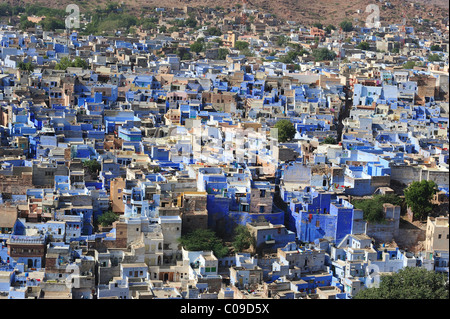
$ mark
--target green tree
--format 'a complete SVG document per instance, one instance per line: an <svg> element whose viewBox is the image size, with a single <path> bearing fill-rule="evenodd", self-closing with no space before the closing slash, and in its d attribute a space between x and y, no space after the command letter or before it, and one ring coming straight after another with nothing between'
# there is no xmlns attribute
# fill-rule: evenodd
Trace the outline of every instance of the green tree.
<svg viewBox="0 0 450 319"><path fill-rule="evenodd" d="M413 69L416 64L416 62L414 61L408 61L403 65L403 69Z"/></svg>
<svg viewBox="0 0 450 319"><path fill-rule="evenodd" d="M32 28L36 26L36 23L30 22L32 21L24 20L26 21L21 21L20 24L20 29L25 30L29 28Z"/></svg>
<svg viewBox="0 0 450 319"><path fill-rule="evenodd" d="M280 35L277 40L277 45L281 47L285 46L288 42L289 38L287 37L288 36Z"/></svg>
<svg viewBox="0 0 450 319"><path fill-rule="evenodd" d="M31 60L30 62L24 62L22 61L18 63L18 67L19 69L24 71L33 72L34 68L33 64L32 66Z"/></svg>
<svg viewBox="0 0 450 319"><path fill-rule="evenodd" d="M65 22L59 18L53 17L46 17L46 18L40 21L39 23L44 31L54 31L58 29L65 29Z"/></svg>
<svg viewBox="0 0 450 319"><path fill-rule="evenodd" d="M215 27L210 27L209 29L208 27L208 31L207 29L209 35L212 36L221 36L222 34L222 33L219 28Z"/></svg>
<svg viewBox="0 0 450 319"><path fill-rule="evenodd" d="M400 51L399 47L397 46L396 46L389 51L394 54L398 54Z"/></svg>
<svg viewBox="0 0 450 319"><path fill-rule="evenodd" d="M235 44L235 48L238 50L243 50L248 48L249 47L249 43L244 41L236 41Z"/></svg>
<svg viewBox="0 0 450 319"><path fill-rule="evenodd" d="M246 49L240 50L240 54L241 54L247 57L251 57L255 55L254 54L251 50L252 49L247 48Z"/></svg>
<svg viewBox="0 0 450 319"><path fill-rule="evenodd" d="M172 26L168 28L167 31L167 32L171 33L175 32L179 32L179 27L175 26Z"/></svg>
<svg viewBox="0 0 450 319"><path fill-rule="evenodd" d="M65 70L69 67L80 67L84 69L90 68L87 62L87 61L79 57L77 57L73 60L71 60L67 57L62 57L60 60L60 62L56 64L55 69L58 70Z"/></svg>
<svg viewBox="0 0 450 319"><path fill-rule="evenodd" d="M353 31L353 26L351 21L345 20L346 21L342 21L339 25L341 27L342 31L347 32Z"/></svg>
<svg viewBox="0 0 450 319"><path fill-rule="evenodd" d="M58 70L66 70L67 68L72 66L72 64L71 60L67 57L62 57L60 60L60 62L56 64L55 69Z"/></svg>
<svg viewBox="0 0 450 319"><path fill-rule="evenodd" d="M251 247L251 245L255 245L255 241L253 236L251 234L247 227L242 225L239 225L235 228L234 232L234 236L233 247L236 252L240 252Z"/></svg>
<svg viewBox="0 0 450 319"><path fill-rule="evenodd" d="M25 30L29 28L35 27L36 24L28 20L28 16L24 14L20 16L20 24L19 22L20 29Z"/></svg>
<svg viewBox="0 0 450 319"><path fill-rule="evenodd" d="M428 214L432 211L434 205L430 202L438 190L437 185L432 181L423 180L411 183L404 191L405 200L407 205L411 208L415 218L422 220L427 218Z"/></svg>
<svg viewBox="0 0 450 319"><path fill-rule="evenodd" d="M0 16L12 16L12 6L10 4L6 3L0 3Z"/></svg>
<svg viewBox="0 0 450 319"><path fill-rule="evenodd" d="M314 57L315 61L327 61L334 60L335 56L336 58L336 53L327 49L328 48L321 48L319 49L314 49L312 52L312 56Z"/></svg>
<svg viewBox="0 0 450 319"><path fill-rule="evenodd" d="M185 25L188 27L195 28L197 26L197 22L194 18L190 17L187 20L186 18Z"/></svg>
<svg viewBox="0 0 450 319"><path fill-rule="evenodd" d="M393 194L388 194L384 195L374 195L371 199L359 200L354 200L353 204L355 208L363 210L363 219L368 222L379 223L384 221L384 215L383 204L388 203L398 206L401 206L402 201L399 197Z"/></svg>
<svg viewBox="0 0 450 319"><path fill-rule="evenodd" d="M313 24L313 27L317 27L319 29L323 29L323 25L324 24L320 23L317 22Z"/></svg>
<svg viewBox="0 0 450 319"><path fill-rule="evenodd" d="M204 49L204 43L197 41L195 42L194 43L190 45L190 49L192 52L199 53L203 51Z"/></svg>
<svg viewBox="0 0 450 319"><path fill-rule="evenodd" d="M158 173L161 172L161 167L160 166L156 166L152 168L152 172L154 173Z"/></svg>
<svg viewBox="0 0 450 319"><path fill-rule="evenodd" d="M370 49L370 44L368 42L364 41L360 42L357 46L357 48L362 50L366 51Z"/></svg>
<svg viewBox="0 0 450 319"><path fill-rule="evenodd" d="M99 216L97 221L104 227L107 227L112 225L115 221L119 219L119 217L117 214L110 210L108 210L108 211Z"/></svg>
<svg viewBox="0 0 450 319"><path fill-rule="evenodd" d="M223 48L219 48L218 51L218 55L217 59L220 60L225 60L229 52L228 49Z"/></svg>
<svg viewBox="0 0 450 319"><path fill-rule="evenodd" d="M439 55L437 54L430 54L428 57L428 61L432 62L436 62L441 61L441 59Z"/></svg>
<svg viewBox="0 0 450 319"><path fill-rule="evenodd" d="M335 26L330 24L331 25L328 25L325 29L325 31L328 33L326 34L330 34L332 30L336 30L336 27Z"/></svg>
<svg viewBox="0 0 450 319"><path fill-rule="evenodd" d="M430 51L442 51L442 48L438 45L433 45L430 47Z"/></svg>
<svg viewBox="0 0 450 319"><path fill-rule="evenodd" d="M63 9L55 9L47 7L42 6L38 4L33 4L29 5L26 5L24 12L29 16L35 15L38 16L45 16L46 18L53 17L60 18L64 18L66 14L65 10Z"/></svg>
<svg viewBox="0 0 450 319"><path fill-rule="evenodd" d="M419 300L428 299L448 299L449 295L448 284L446 275L433 271L429 271L423 268L415 267L405 267L396 273L388 274L384 274L380 276L380 283L378 288L369 288L361 291L353 297L356 299L415 299Z"/></svg>
<svg viewBox="0 0 450 319"><path fill-rule="evenodd" d="M111 13L117 11L117 10L119 7L118 3L116 2L111 2L113 3L109 3L106 7L105 10L107 13Z"/></svg>
<svg viewBox="0 0 450 319"><path fill-rule="evenodd" d="M141 27L145 30L155 30L157 28L157 24L156 23L149 19L145 19L141 21Z"/></svg>
<svg viewBox="0 0 450 319"><path fill-rule="evenodd" d="M72 66L75 67L86 69L89 67L87 61L79 57L76 57L72 62Z"/></svg>
<svg viewBox="0 0 450 319"><path fill-rule="evenodd" d="M191 59L191 54L189 52L185 51L182 51L184 52L180 55L180 59L183 60L187 60Z"/></svg>
<svg viewBox="0 0 450 319"><path fill-rule="evenodd" d="M331 136L327 136L329 137L326 137L322 143L323 144L337 144L337 142L335 138Z"/></svg>
<svg viewBox="0 0 450 319"><path fill-rule="evenodd" d="M294 49L289 51L288 52L286 55L282 56L279 60L280 62L290 64L294 63L298 56L303 56L304 54L308 54L309 52L299 46L293 46Z"/></svg>
<svg viewBox="0 0 450 319"><path fill-rule="evenodd" d="M100 172L101 168L101 164L96 160L87 160L83 162L83 166L86 170L87 168L88 173L92 175L93 174L97 174Z"/></svg>
<svg viewBox="0 0 450 319"><path fill-rule="evenodd" d="M197 229L187 234L182 236L179 240L180 244L187 250L192 251L203 251L212 250L217 258L221 258L225 256L228 252L228 248L224 245L221 239L217 237L214 231L207 229Z"/></svg>
<svg viewBox="0 0 450 319"><path fill-rule="evenodd" d="M287 141L293 139L296 133L296 130L294 126L291 121L284 119L283 120L279 120L275 125L274 127L278 130L278 141L282 143Z"/></svg>
<svg viewBox="0 0 450 319"><path fill-rule="evenodd" d="M222 46L223 42L222 39L218 38L215 38L211 41L217 43L218 43L219 46Z"/></svg>

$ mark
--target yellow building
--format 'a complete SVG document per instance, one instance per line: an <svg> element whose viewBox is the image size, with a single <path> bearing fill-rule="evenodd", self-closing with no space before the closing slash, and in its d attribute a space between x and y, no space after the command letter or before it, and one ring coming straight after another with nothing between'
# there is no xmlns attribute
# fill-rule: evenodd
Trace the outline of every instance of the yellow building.
<svg viewBox="0 0 450 319"><path fill-rule="evenodd" d="M223 45L227 47L234 47L235 45L236 39L236 35L234 32L230 31L228 31L228 32L222 35L222 37Z"/></svg>
<svg viewBox="0 0 450 319"><path fill-rule="evenodd" d="M428 217L427 222L426 238L425 245L426 251L431 252L435 250L440 250L449 251L449 221L448 217L441 216L436 218Z"/></svg>

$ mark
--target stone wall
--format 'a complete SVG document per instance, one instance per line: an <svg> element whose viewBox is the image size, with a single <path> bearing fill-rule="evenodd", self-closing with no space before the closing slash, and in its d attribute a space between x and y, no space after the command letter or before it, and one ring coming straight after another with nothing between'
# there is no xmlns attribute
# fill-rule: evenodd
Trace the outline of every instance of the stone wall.
<svg viewBox="0 0 450 319"><path fill-rule="evenodd" d="M99 267L98 272L98 284L108 284L113 278L114 277L119 277L120 275L120 266L117 266L113 267Z"/></svg>
<svg viewBox="0 0 450 319"><path fill-rule="evenodd" d="M208 285L208 292L213 293L218 293L220 290L222 286L222 278L220 277L214 277L212 278L204 277L202 278L198 278L197 282L200 283L207 283Z"/></svg>
<svg viewBox="0 0 450 319"><path fill-rule="evenodd" d="M404 229L400 228L398 232L398 234L394 239L399 247L402 248L408 248L409 251L414 250L413 247L417 246L421 241L425 241L426 235L426 231L427 230L418 228L414 229Z"/></svg>
<svg viewBox="0 0 450 319"><path fill-rule="evenodd" d="M389 186L391 177L389 175L387 176L372 176L371 185L372 188L375 188Z"/></svg>
<svg viewBox="0 0 450 319"><path fill-rule="evenodd" d="M391 242L394 238L395 234L399 233L398 232L398 222L397 224L392 220L386 222L386 224L376 223L367 223L366 234L371 237L372 237L376 240L383 243L387 242Z"/></svg>
<svg viewBox="0 0 450 319"><path fill-rule="evenodd" d="M449 182L449 172L447 171L422 169L424 168L417 166L408 166L391 166L391 180L393 180L401 183L407 185L415 181L428 180L433 180L436 184L444 186L448 186Z"/></svg>
<svg viewBox="0 0 450 319"><path fill-rule="evenodd" d="M20 176L10 176L0 175L0 193L10 193L16 195L25 195L28 188L33 188L32 178L32 174L23 174Z"/></svg>

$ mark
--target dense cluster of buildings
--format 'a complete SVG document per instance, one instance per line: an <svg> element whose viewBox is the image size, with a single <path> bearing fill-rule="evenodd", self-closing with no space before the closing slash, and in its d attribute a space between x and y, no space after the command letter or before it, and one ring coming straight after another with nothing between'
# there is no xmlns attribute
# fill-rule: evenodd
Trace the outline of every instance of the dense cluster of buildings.
<svg viewBox="0 0 450 319"><path fill-rule="evenodd" d="M76 32L47 32L38 27L24 31L7 24L0 25L0 298L16 299L31 298L130 298L240 299L263 298L298 299L350 299L361 290L376 284L377 275L395 272L405 267L420 267L448 274L448 195L449 191L448 80L448 26L431 34L417 34L412 27L389 25L373 29L358 27L349 33L337 30L327 34L321 29L280 22L266 14L255 13L256 19L244 31L240 22L216 16L222 35L209 36L207 27L190 32L156 33L139 30L133 35L83 36ZM423 231L402 230L401 206L384 204L384 223L368 223L351 199L398 192L413 181L433 180L440 189L434 200L445 209L429 218ZM220 259L211 251L187 251L178 239L196 229L211 229L224 238L231 238L236 225L246 225L256 244L248 251L235 251ZM307 50L325 48L336 53L334 61L316 61L309 55L297 56L292 64L278 60L294 48L276 44L280 33ZM183 61L176 52L202 37L212 47ZM284 118L292 122L296 130L295 138L280 143L273 125ZM55 66L65 57L81 57L89 68L68 67L64 71ZM98 218L112 210L119 218L110 226L99 225ZM248 42L252 55L244 55L234 47L237 41ZM410 251L408 240L425 242L421 250ZM219 48L228 50L225 60L216 60ZM361 41L371 44L368 50L356 48ZM408 60L418 62L411 68L403 67ZM338 141L334 144L323 143L329 136ZM20 66L31 62L32 71ZM398 52L389 52L400 43ZM99 165L94 170L86 163ZM440 58L429 62L430 55Z"/></svg>

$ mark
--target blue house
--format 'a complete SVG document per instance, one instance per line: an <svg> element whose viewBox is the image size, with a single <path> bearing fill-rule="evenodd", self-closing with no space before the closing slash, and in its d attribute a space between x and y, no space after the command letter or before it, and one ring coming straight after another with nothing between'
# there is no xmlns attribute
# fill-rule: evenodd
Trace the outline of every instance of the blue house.
<svg viewBox="0 0 450 319"><path fill-rule="evenodd" d="M161 89L161 82L157 81L155 77L150 75L138 75L140 76L136 76L132 82L135 86L135 87L148 89L155 90Z"/></svg>
<svg viewBox="0 0 450 319"><path fill-rule="evenodd" d="M304 191L290 200L286 224L288 228L296 233L299 240L307 243L323 238L336 242L341 240L346 234L350 234L352 230L353 216L353 205L332 193L320 193L306 186Z"/></svg>

